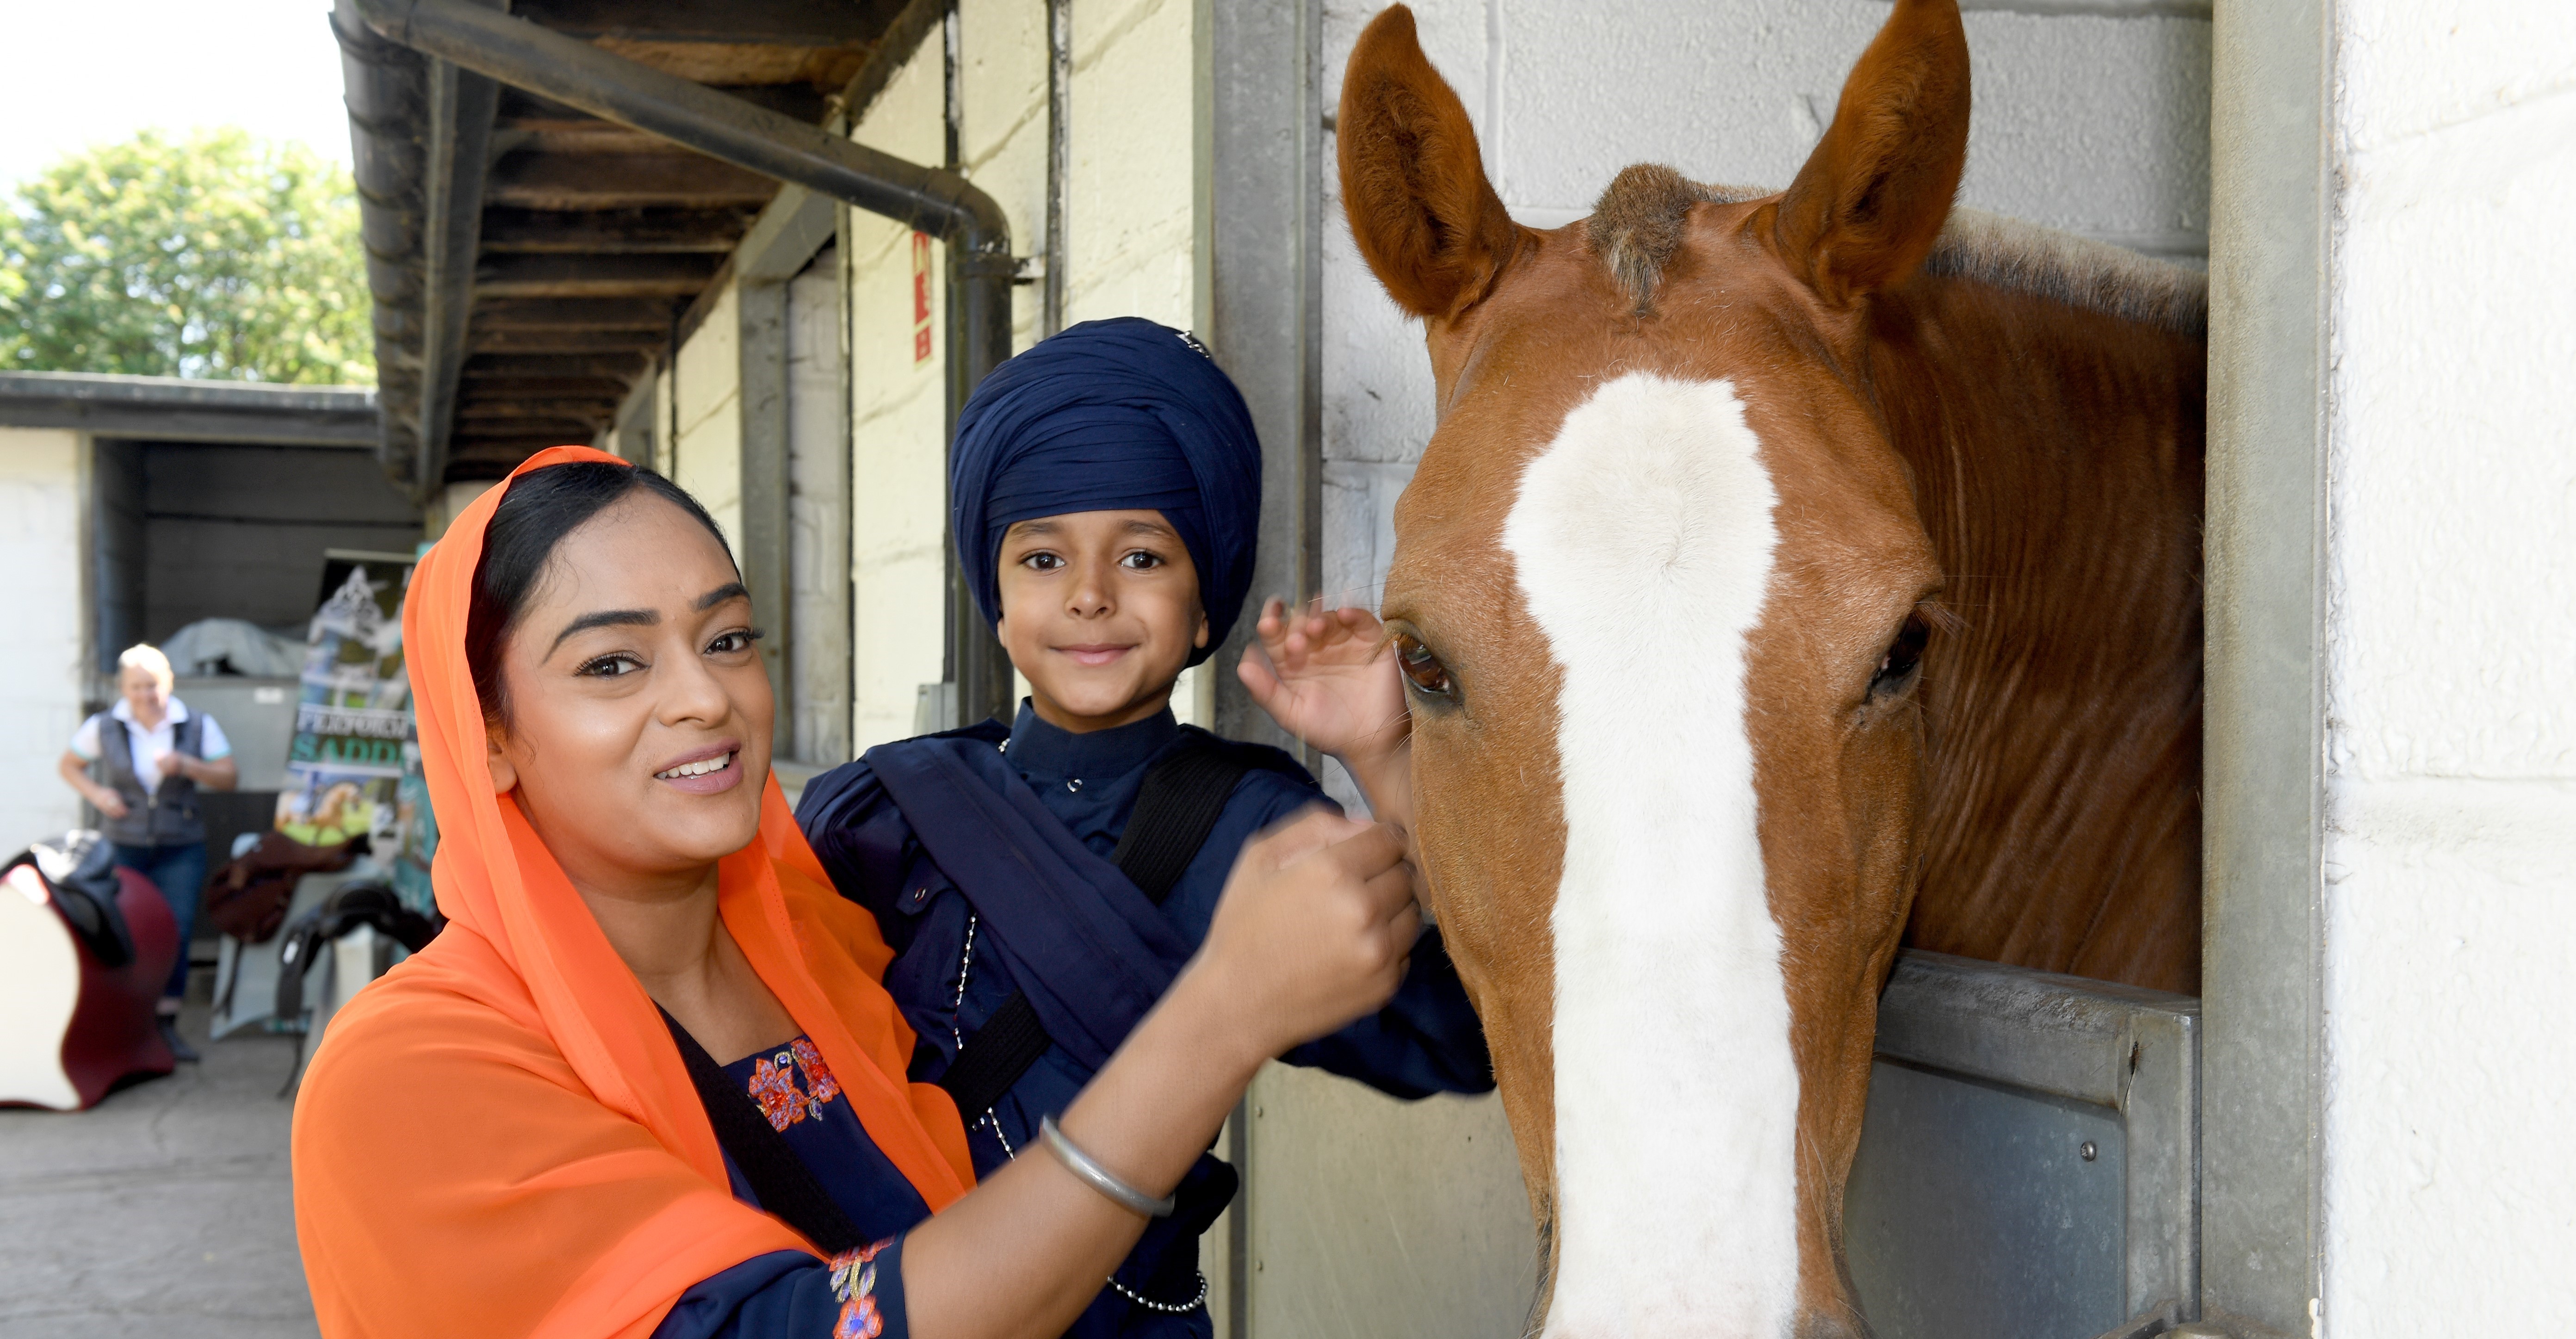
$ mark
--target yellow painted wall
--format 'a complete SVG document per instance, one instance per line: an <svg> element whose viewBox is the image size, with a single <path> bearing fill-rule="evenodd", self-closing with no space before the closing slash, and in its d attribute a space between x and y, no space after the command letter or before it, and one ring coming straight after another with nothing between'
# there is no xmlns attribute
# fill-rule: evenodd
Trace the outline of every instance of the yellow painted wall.
<svg viewBox="0 0 2576 1339"><path fill-rule="evenodd" d="M912 735L918 689L942 679L944 642L945 527L944 432L944 245L930 244L931 342L927 357L916 357L911 230L874 215L853 212L850 220L852 397L852 554L854 595L853 726L856 750ZM938 164L946 155L944 50L935 32L879 95L852 131L853 140L915 162Z"/></svg>
<svg viewBox="0 0 2576 1339"><path fill-rule="evenodd" d="M1182 329L1196 328L1204 302L1200 264L1202 189L1197 134L1197 6L1189 0L1075 0L1072 11L1073 71L1068 129L1066 324L1118 316L1140 316ZM1208 725L1213 719L1211 663L1185 672L1173 695L1174 712L1186 723Z"/></svg>
<svg viewBox="0 0 2576 1339"><path fill-rule="evenodd" d="M741 533L740 329L739 306L736 286L728 283L700 326L682 346L676 361L677 432L674 436L671 478L699 500L737 548Z"/></svg>
<svg viewBox="0 0 2576 1339"><path fill-rule="evenodd" d="M1196 254L1199 173L1195 137L1195 6L1188 0L1076 0L1073 10L1074 66L1069 131L1067 322L1133 314L1185 329L1196 325L1199 308Z"/></svg>

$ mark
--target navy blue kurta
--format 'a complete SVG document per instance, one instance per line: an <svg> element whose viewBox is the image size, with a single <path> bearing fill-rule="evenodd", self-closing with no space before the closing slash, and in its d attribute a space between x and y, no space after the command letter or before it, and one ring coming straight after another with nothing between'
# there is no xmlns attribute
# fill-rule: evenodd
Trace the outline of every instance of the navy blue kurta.
<svg viewBox="0 0 2576 1339"><path fill-rule="evenodd" d="M1022 987L990 942L969 942L993 933L934 860L875 772L913 750L989 744L1042 805L1082 846L1105 861L1123 833L1145 773L1169 751L1214 738L1179 726L1169 712L1117 729L1078 735L1047 725L1025 704L1008 732L996 722L889 746L808 782L797 819L841 892L871 909L896 955L884 983L919 1036L912 1076L935 1081L954 1059L961 1043ZM1435 930L1416 944L1407 980L1383 1010L1281 1058L1355 1078L1398 1097L1490 1090L1494 1083L1483 1034ZM1197 1238L1234 1192L1234 1173L1214 1158L1202 1158L1181 1187L1177 1214L1153 1224L1101 1296L1068 1333L1081 1338L1206 1336L1211 1326L1203 1309L1189 1305L1198 1294ZM1261 763L1242 777L1206 842L1158 909L1170 932L1190 952L1203 940L1236 856L1249 838L1309 806L1333 804L1287 754L1250 745L1223 743ZM1061 1043L1043 1054L989 1112L964 1113L978 1176L994 1172L1034 1137L1040 1117L1065 1110L1092 1075Z"/></svg>
<svg viewBox="0 0 2576 1339"><path fill-rule="evenodd" d="M937 867L864 758L809 782L798 820L841 891L871 908L896 955L884 982L918 1034L913 1077L935 1081L971 1034L1019 989L972 907ZM865 1236L892 1238L876 1258L874 1319L887 1339L908 1333L900 1282L901 1232L927 1215L920 1198L868 1139L844 1099L821 1098L810 1058L790 1045L727 1065ZM1382 1011L1281 1057L1359 1079L1396 1096L1487 1091L1493 1083L1483 1035L1434 930L1417 944L1409 977ZM1046 725L1024 706L1011 731L990 723L885 749L989 744L1042 805L1084 847L1105 860L1123 833L1146 770L1189 738L1168 712L1116 730L1077 735ZM1233 1194L1235 1175L1221 1161L1203 1156L1178 1189L1179 1211L1151 1225L1114 1280L1067 1334L1079 1339L1203 1339L1212 1329L1198 1298L1197 1238ZM800 1252L776 1252L727 1268L690 1289L656 1331L656 1339L758 1339L829 1334L845 1312L823 1264ZM1237 853L1253 835L1312 804L1332 804L1285 753L1260 748L1203 847L1158 910L1191 952L1202 941ZM970 1147L979 1176L994 1172L1033 1137L1040 1116L1064 1110L1091 1072L1059 1044L1040 1057L989 1113L968 1113ZM736 1171L736 1198L758 1202Z"/></svg>

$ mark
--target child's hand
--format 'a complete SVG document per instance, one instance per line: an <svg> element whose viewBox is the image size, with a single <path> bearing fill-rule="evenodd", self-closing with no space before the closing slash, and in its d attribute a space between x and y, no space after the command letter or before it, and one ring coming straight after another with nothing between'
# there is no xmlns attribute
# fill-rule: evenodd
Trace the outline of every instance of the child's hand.
<svg viewBox="0 0 2576 1339"><path fill-rule="evenodd" d="M1291 615L1275 596L1264 604L1257 626L1259 653L1248 647L1237 672L1255 701L1285 729L1360 772L1391 756L1404 745L1409 729L1409 715L1393 655L1374 613L1354 607L1325 612L1320 601L1300 615Z"/></svg>

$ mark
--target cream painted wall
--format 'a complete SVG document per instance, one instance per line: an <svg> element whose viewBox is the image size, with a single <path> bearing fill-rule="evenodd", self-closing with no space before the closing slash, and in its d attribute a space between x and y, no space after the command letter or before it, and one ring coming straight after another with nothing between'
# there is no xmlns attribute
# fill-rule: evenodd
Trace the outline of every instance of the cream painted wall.
<svg viewBox="0 0 2576 1339"><path fill-rule="evenodd" d="M918 688L942 679L944 626L944 288L945 246L931 243L931 345L927 358L915 358L912 231L878 216L853 212L850 217L853 459L852 555L854 592L853 727L857 751L913 734ZM945 76L942 43L935 32L895 76L853 129L852 139L914 162L939 164L945 157Z"/></svg>
<svg viewBox="0 0 2576 1339"><path fill-rule="evenodd" d="M2576 1324L2576 1158L2562 1127L2576 1094L2564 1024L2576 1008L2576 700L2566 685L2576 653L2576 430L2567 413L2567 377L2576 364L2576 262L2563 237L2576 208L2576 6L2511 0L2337 0L2337 216L2331 326L2326 889L2326 1287L2322 1331L2337 1338L2563 1332Z"/></svg>
<svg viewBox="0 0 2576 1339"><path fill-rule="evenodd" d="M740 311L737 288L728 282L698 328L681 347L676 362L677 431L674 435L671 478L699 499L732 543L739 544L741 529Z"/></svg>
<svg viewBox="0 0 2576 1339"><path fill-rule="evenodd" d="M1188 330L1201 324L1200 225L1204 201L1197 138L1197 13L1193 0L1075 0L1072 11L1073 69L1068 131L1066 324L1132 314ZM1205 724L1214 718L1209 664L1185 671L1173 695L1175 713L1184 723Z"/></svg>
<svg viewBox="0 0 2576 1339"><path fill-rule="evenodd" d="M1067 324L1127 314L1183 328L1197 324L1196 213L1199 195L1195 137L1195 26L1191 0L1076 0L1073 9L1073 81L1069 119Z"/></svg>
<svg viewBox="0 0 2576 1339"><path fill-rule="evenodd" d="M1049 117L1047 11L1043 0L959 0L960 169L1000 204L1010 226L1015 254L1040 255L1045 241ZM1014 287L1013 346L1023 350L1038 338L1043 311L1043 286L1032 283Z"/></svg>
<svg viewBox="0 0 2576 1339"><path fill-rule="evenodd" d="M928 362L913 360L909 233L882 219L853 214L853 558L857 600L855 729L859 749L912 734L918 687L941 678L945 527L942 282L934 284L934 348ZM1184 328L1197 324L1200 175L1193 133L1196 29L1191 0L1076 0L1067 215L1067 322L1136 314ZM961 170L1003 205L1019 255L1039 254L1045 239L1048 129L1046 7L1021 0L961 0L958 11ZM943 40L934 33L865 112L852 137L917 162L939 162L945 156ZM1014 290L1014 347L1025 349L1039 336L1042 289L1029 283ZM1205 667L1185 675L1174 704L1185 722L1210 718ZM944 276L944 247L933 245L933 274Z"/></svg>
<svg viewBox="0 0 2576 1339"><path fill-rule="evenodd" d="M78 800L54 770L81 718L85 638L83 561L87 438L73 431L0 428L0 567L11 573L13 593L8 602L12 652L0 660L0 844L15 852L36 838L59 834L78 822Z"/></svg>

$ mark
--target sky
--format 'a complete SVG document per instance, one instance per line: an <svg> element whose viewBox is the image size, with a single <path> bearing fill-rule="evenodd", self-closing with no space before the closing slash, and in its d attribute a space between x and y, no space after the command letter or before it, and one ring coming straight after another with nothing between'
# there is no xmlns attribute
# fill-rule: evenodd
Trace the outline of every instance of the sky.
<svg viewBox="0 0 2576 1339"><path fill-rule="evenodd" d="M5 74L0 74L0 192L21 183L64 155L94 144L122 140L149 126L174 131L237 124L264 138L299 140L345 166L350 156L338 48L328 25L330 0L0 0L0 52L5 52Z"/></svg>

